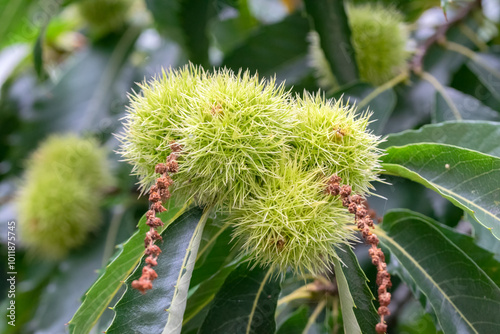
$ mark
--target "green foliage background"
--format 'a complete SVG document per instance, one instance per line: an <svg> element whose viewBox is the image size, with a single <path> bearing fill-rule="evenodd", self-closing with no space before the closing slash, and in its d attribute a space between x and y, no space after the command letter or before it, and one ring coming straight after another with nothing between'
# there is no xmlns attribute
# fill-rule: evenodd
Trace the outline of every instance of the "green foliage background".
<svg viewBox="0 0 500 334"><path fill-rule="evenodd" d="M77 9L91 0L0 1L0 276L0 302L3 312L0 333L51 333L128 332L214 333L221 328L226 333L373 333L376 318L376 272L363 245L338 252L345 267L338 262L332 272L315 283L313 278L286 275L281 283L264 268L252 268L237 256L238 246L231 242L231 227L221 223L221 217L207 216L198 208L172 206L162 217L167 223L162 232L163 239L159 270L161 280L154 283L158 292L143 296L125 287L138 273L133 270L141 260L144 234L147 228L142 217L148 205L146 197L141 197L130 167L113 152L119 145L113 134L121 132L128 92L140 91L137 83L160 74L162 68L183 66L190 61L209 70L213 67L244 68L263 77L275 77L294 93L315 92L320 89L309 61L310 32L315 30L321 38L321 45L340 88L325 93L328 98L342 98L358 105L358 113L368 108L374 113L370 128L377 134L388 136L381 147L388 150L382 161L384 183L375 183L376 195L369 199L370 205L384 221L377 228L393 279L391 314L387 319L390 333L500 333L498 309L500 302L500 52L500 0L464 0L378 1L401 11L409 28L409 61L402 73L377 87L359 80L344 1L336 0L126 0L127 5L108 6L117 11L88 22ZM102 202L103 224L89 236L88 242L60 261L40 260L27 254L17 228L16 255L16 327L4 323L8 300L7 267L8 224L18 218L13 200L29 154L49 135L67 132L96 138L108 151L116 181ZM317 286L330 288L312 291ZM368 1L353 0L357 5Z"/></svg>

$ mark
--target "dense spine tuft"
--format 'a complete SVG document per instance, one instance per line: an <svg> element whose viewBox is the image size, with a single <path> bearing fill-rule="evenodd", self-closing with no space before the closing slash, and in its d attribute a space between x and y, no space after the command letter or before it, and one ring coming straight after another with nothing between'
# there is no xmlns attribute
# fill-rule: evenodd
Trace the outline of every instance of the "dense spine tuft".
<svg viewBox="0 0 500 334"><path fill-rule="evenodd" d="M265 82L246 72L235 73L225 69L209 72L190 65L178 70L167 70L162 76L142 85L143 92L132 96L129 112L125 119L125 131L120 135L122 156L134 165L134 173L139 176L143 191L156 182L149 199L160 209L162 196L157 190L171 185L177 199L195 198L196 203L228 213L228 219L235 227L233 236L241 241L243 253L262 265L272 265L284 272L290 267L296 272L318 274L327 270L332 259L336 257L334 244L341 247L354 239L351 229L345 226L354 222L341 199L330 196L331 192L325 191L330 176L335 174L350 184L356 193L365 194L370 192L370 182L375 181L380 170L379 159L381 152L377 147L380 139L367 130L369 112L357 116L354 108L337 101L327 100L319 94L292 98L282 85L277 86L273 80ZM164 164L173 151L177 151L175 171L171 180L157 175L165 172ZM173 149L172 142L183 149ZM137 288L143 287L137 282Z"/></svg>
<svg viewBox="0 0 500 334"><path fill-rule="evenodd" d="M285 162L273 172L275 176L271 178L246 202L244 206L235 210L229 218L235 224L234 236L243 241L242 249L259 264L277 266L282 274L290 267L297 273L309 273L317 274L324 273L332 259L337 257L333 244L344 244L353 239L352 233L345 226L353 222L347 210L342 207L342 203L337 200L332 200L324 190L326 182L324 175L320 169L306 171L294 160Z"/></svg>
<svg viewBox="0 0 500 334"><path fill-rule="evenodd" d="M381 139L373 134L367 129L370 113L357 114L354 107L343 104L342 100L334 101L325 99L320 95L309 95L305 94L304 98L297 97L295 112L299 123L294 129L293 147L302 155L302 159L309 168L321 168L325 175L338 175L353 187L354 192L368 193L371 187L370 182L375 181L380 170L379 159L381 151L376 147Z"/></svg>
<svg viewBox="0 0 500 334"><path fill-rule="evenodd" d="M142 86L143 95L133 95L129 114L125 122L125 132L120 136L122 143L122 153L128 161L134 164L134 171L141 179L141 186L144 191L156 178L150 167L164 161L170 152L167 144L174 139L183 146L183 153L179 160L179 173L175 174L176 189L182 198L193 197L199 204L215 206L219 209L230 209L235 206L241 206L246 198L271 172L292 130L294 122L289 110L289 95L282 86L276 86L274 81L265 82L245 72L236 74L229 70L220 70L210 74L193 66L188 66L178 71L168 70L162 77Z"/></svg>

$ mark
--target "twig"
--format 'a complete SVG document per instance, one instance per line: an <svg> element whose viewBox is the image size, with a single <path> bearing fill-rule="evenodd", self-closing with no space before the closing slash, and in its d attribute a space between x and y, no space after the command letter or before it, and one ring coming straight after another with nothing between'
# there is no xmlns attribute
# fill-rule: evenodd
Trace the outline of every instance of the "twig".
<svg viewBox="0 0 500 334"><path fill-rule="evenodd" d="M409 75L407 71L404 71L398 75L375 89L369 94L364 98L362 99L358 105L358 108L361 109L367 105L372 100L380 94L387 90L392 88L398 84L408 79Z"/></svg>
<svg viewBox="0 0 500 334"><path fill-rule="evenodd" d="M429 73L424 71L420 73L421 78L425 80L431 84L441 95L450 108L452 112L457 120L462 120L462 117L458 109L446 91L446 90L442 84L433 76Z"/></svg>
<svg viewBox="0 0 500 334"><path fill-rule="evenodd" d="M447 49L461 54L467 57L472 61L487 71L500 80L500 72L496 69L492 67L482 59L481 59L477 53L470 49L460 44L446 40L439 43Z"/></svg>
<svg viewBox="0 0 500 334"><path fill-rule="evenodd" d="M429 49L437 42L445 37L447 32L451 27L465 19L472 10L481 6L481 0L475 0L465 7L451 20L440 26L433 35L426 40L417 50L413 59L411 63L411 68L415 73L420 74L422 71L423 60Z"/></svg>

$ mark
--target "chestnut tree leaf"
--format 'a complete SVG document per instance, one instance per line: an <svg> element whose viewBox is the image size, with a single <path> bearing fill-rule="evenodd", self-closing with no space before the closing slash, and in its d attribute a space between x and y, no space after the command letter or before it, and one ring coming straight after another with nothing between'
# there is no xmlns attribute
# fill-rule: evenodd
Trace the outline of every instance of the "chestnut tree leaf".
<svg viewBox="0 0 500 334"><path fill-rule="evenodd" d="M382 243L398 261L411 277L413 283L425 295L433 310L444 333L495 333L500 331L500 323L496 320L500 303L500 289L482 269L469 256L442 233L432 220L420 214L406 210L394 210L384 216L383 224L377 227L375 232L379 237Z"/></svg>
<svg viewBox="0 0 500 334"><path fill-rule="evenodd" d="M224 58L222 66L234 69L243 68L248 69L252 72L258 72L260 77L276 75L279 78L283 72L286 72L287 83L294 80L290 76L290 67L300 61L302 70L307 69L301 61L305 59L308 52L307 35L309 31L309 21L300 14L295 14L287 17L283 20L274 24L266 25L254 30L240 45L227 53Z"/></svg>
<svg viewBox="0 0 500 334"><path fill-rule="evenodd" d="M71 334L80 333L89 333L126 279L137 265L144 253L144 237L149 228L146 224L145 214L139 222L137 231L120 247L121 251L106 267L105 271L89 289L85 294L81 305L69 323L69 330ZM158 230L160 233L165 229L185 211L190 203L188 203L182 207L172 207L166 212L159 214L159 216L166 225Z"/></svg>
<svg viewBox="0 0 500 334"><path fill-rule="evenodd" d="M122 333L126 332L141 333L161 333L171 317L180 318L181 323L184 310L182 306L185 301L190 278L203 228L207 218L207 212L203 213L201 209L196 207L185 212L168 226L162 233L163 240L159 245L163 253L158 257L158 266L154 267L159 277L154 281L153 288L144 295L131 287L132 281L138 279L141 275L145 261L144 257L133 274L126 281L127 290L114 308L116 315L106 333ZM169 332L170 333L180 333L180 328Z"/></svg>
<svg viewBox="0 0 500 334"><path fill-rule="evenodd" d="M307 325L309 317L308 313L308 306L302 305L289 316L283 323L279 328L276 333L279 334L302 334Z"/></svg>
<svg viewBox="0 0 500 334"><path fill-rule="evenodd" d="M315 1L305 1L305 6L308 13L311 17L314 24L315 30L319 33L321 47L334 75L340 86L356 81L358 78L358 73L357 64L355 60L355 52L351 42L351 32L348 21L343 0L317 0Z"/></svg>
<svg viewBox="0 0 500 334"><path fill-rule="evenodd" d="M456 146L442 144L420 143L397 147L391 147L386 150L386 155L382 157L383 174L401 176L422 184L436 192L467 212L486 228L490 229L494 236L500 239L500 189L499 185L500 175L500 158Z"/></svg>
<svg viewBox="0 0 500 334"><path fill-rule="evenodd" d="M351 247L346 247L336 252L340 260L334 260L334 268L338 286L343 318L344 326L346 333L375 333L375 326L379 321L379 317L373 303L374 297L367 284L368 280L357 259Z"/></svg>
<svg viewBox="0 0 500 334"><path fill-rule="evenodd" d="M256 334L261 333L274 333L276 328L275 319L275 313L277 302L281 289L279 279L273 277L272 269L256 266L251 270L251 264L247 262L239 265L227 278L212 302L210 309L198 333L200 334L225 333L244 333L248 334L252 333Z"/></svg>
<svg viewBox="0 0 500 334"><path fill-rule="evenodd" d="M379 145L380 148L387 148L393 146L404 146L410 144L423 143L439 143L452 145L473 150L500 158L500 145L497 144L500 142L500 122L480 121L468 120L470 121L450 121L441 123L425 125L417 130L407 130L402 132L389 135L386 140Z"/></svg>

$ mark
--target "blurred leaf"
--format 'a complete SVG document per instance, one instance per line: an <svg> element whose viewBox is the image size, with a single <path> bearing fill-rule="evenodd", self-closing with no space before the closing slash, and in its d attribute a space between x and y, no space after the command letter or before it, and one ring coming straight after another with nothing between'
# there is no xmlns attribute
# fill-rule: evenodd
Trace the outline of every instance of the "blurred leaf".
<svg viewBox="0 0 500 334"><path fill-rule="evenodd" d="M33 49L33 57L35 72L36 72L39 79L43 80L47 78L47 76L44 69L43 62L43 43L45 32L45 28L46 27L42 28L38 37L36 40L35 45Z"/></svg>
<svg viewBox="0 0 500 334"><path fill-rule="evenodd" d="M486 106L492 109L497 113L500 109L500 100L496 99L495 97L489 90L481 81L475 73L471 71L470 67L465 64L454 74L453 79L449 86L450 86L469 96L471 96L477 100L481 102L481 104Z"/></svg>
<svg viewBox="0 0 500 334"><path fill-rule="evenodd" d="M112 104L117 97L112 93L119 80L121 72L132 50L139 31L137 27L131 27L121 36L109 36L95 44L81 55L76 63L67 70L58 82L36 101L35 106L36 114L33 121L33 129L40 128L40 124L44 125L35 134L40 135L40 131L55 131L61 129L79 131L95 129L97 124L109 115Z"/></svg>
<svg viewBox="0 0 500 334"><path fill-rule="evenodd" d="M24 333L33 333L37 334L52 333L65 333L68 321L80 305L80 297L98 276L98 271L101 267L107 231L102 230L97 233L99 237L84 247L71 254L69 258L60 262L58 266L58 272L51 279L49 284L40 297L40 302L36 313L29 324L23 330Z"/></svg>
<svg viewBox="0 0 500 334"><path fill-rule="evenodd" d="M358 71L355 59L355 52L351 42L351 33L345 9L343 0L318 0L314 1L305 1L305 6L307 11L312 18L314 23L314 29L318 32L320 39L320 45L331 68L332 72L340 86L356 81L358 78Z"/></svg>
<svg viewBox="0 0 500 334"><path fill-rule="evenodd" d="M180 327L184 310L181 304L187 299L187 292L197 250L205 222L207 217L207 213L202 214L202 209L195 207L174 220L162 233L163 240L160 245L162 252L158 259L158 266L154 267L159 277L154 281L153 289L144 295L130 286L133 280L137 280L142 274L142 269L145 264L145 258L142 259L140 264L126 282L127 290L114 308L116 315L106 333L121 333L125 332L148 333L162 333L168 322L179 326L178 330L171 330L166 333L180 333ZM171 322L171 317L176 317L177 323Z"/></svg>
<svg viewBox="0 0 500 334"><path fill-rule="evenodd" d="M15 326L8 325L11 319L5 317L10 313L7 309L10 298L5 298L0 304L1 310L6 310L2 315L7 321L0 323L0 333L7 334L21 333L26 329L25 325L33 319L39 305L40 299L44 295L44 291L51 279L59 273L56 269L56 263L52 262L36 260L36 261L27 259L26 255L20 252L16 252L16 269L18 274L16 280L15 306L17 311L15 315ZM7 248L0 247L1 250L7 254ZM6 285L4 291L8 290ZM4 266L7 267L7 262Z"/></svg>
<svg viewBox="0 0 500 334"><path fill-rule="evenodd" d="M468 59L464 55L454 52L452 52L442 47L437 43L434 43L427 51L423 60L423 68L437 78L444 86L448 86L452 76ZM478 30L478 22L471 14L458 24L452 25L446 33L446 40L460 44L468 48L475 48L475 45L470 38L465 35L460 27L462 25L475 31ZM418 103L414 106L419 107L418 102L422 102L423 100L414 102Z"/></svg>
<svg viewBox="0 0 500 334"><path fill-rule="evenodd" d="M375 326L379 321L379 317L373 303L374 297L367 284L368 280L364 272L361 268L357 259L351 247L345 247L345 250L338 250L337 254L341 260L335 261L334 266L339 292L340 299L342 310L345 332L354 333L354 330L348 330L353 325L349 322L356 322L357 330L364 334L375 333ZM350 319L349 314L355 318ZM348 311L346 307L353 309Z"/></svg>
<svg viewBox="0 0 500 334"><path fill-rule="evenodd" d="M471 225L473 229L473 235L476 242L479 246L493 253L496 260L500 262L500 243L488 230L484 229L481 225L468 215L467 216L467 220Z"/></svg>
<svg viewBox="0 0 500 334"><path fill-rule="evenodd" d="M426 312L419 303L415 300L411 300L401 306L401 310L398 313L398 320L396 326L393 330L395 333L416 334L433 334L442 333L442 331L438 331L435 326L432 316Z"/></svg>
<svg viewBox="0 0 500 334"><path fill-rule="evenodd" d="M120 36L108 36L77 55L66 63L60 80L54 84L47 82L43 85L36 86L31 82L23 81L24 87L18 87L17 96L15 101L22 110L22 127L16 133L15 139L16 149L10 152L9 160L13 162L12 170L18 170L26 156L37 146L38 142L51 133L61 132L89 133L103 135L104 139L108 139L120 124L117 120L118 116L113 114L112 109L117 107L121 112L126 100L125 91L134 84L129 72L124 71L126 62L133 48L138 32L138 28L131 28ZM29 88L30 94L24 92Z"/></svg>
<svg viewBox="0 0 500 334"><path fill-rule="evenodd" d="M487 68L484 67L473 61L469 61L467 64L471 71L475 73L479 79L490 92L497 100L500 100L500 61L499 57L492 54L484 54L478 53L477 56L482 63L486 64Z"/></svg>
<svg viewBox="0 0 500 334"><path fill-rule="evenodd" d="M500 159L479 152L443 144L432 144L422 143L409 145L402 147L391 147L387 149L386 155L382 157L384 173L401 176L422 184L438 193L466 211L484 226L491 230L496 237L500 239L500 212L497 207L500 200L500 189L497 184L500 177Z"/></svg>
<svg viewBox="0 0 500 334"><path fill-rule="evenodd" d="M432 203L426 195L427 192L433 192L433 191L420 184L404 178L390 175L384 175L384 182L374 182L377 196L371 196L367 198L371 209L375 210L379 216L383 216L389 210L403 207L436 218L434 209ZM415 201L415 194L419 194L420 198L419 201Z"/></svg>
<svg viewBox="0 0 500 334"><path fill-rule="evenodd" d="M271 268L263 268L256 266L250 271L251 264L247 263L242 263L231 273L222 286L212 302L210 309L199 331L199 334L226 333L253 333L257 334L264 333L274 333L276 325L274 317L278 298L281 289L279 279L274 279Z"/></svg>
<svg viewBox="0 0 500 334"><path fill-rule="evenodd" d="M500 146L497 144L500 143L500 122L474 121L451 121L447 122L426 125L417 130L407 130L402 132L389 135L385 141L378 146L384 149L393 146L403 146L411 144L424 143L438 143L456 146L495 156L500 158Z"/></svg>
<svg viewBox="0 0 500 334"><path fill-rule="evenodd" d="M308 313L308 306L302 305L290 315L290 317L284 321L284 322L279 328L276 334L302 334L307 324L309 318Z"/></svg>
<svg viewBox="0 0 500 334"><path fill-rule="evenodd" d="M4 49L0 51L0 89L3 88L3 85L14 71L19 64L25 59L29 52L29 48L25 45L14 45ZM0 97L1 95L1 89L0 91Z"/></svg>
<svg viewBox="0 0 500 334"><path fill-rule="evenodd" d="M388 89L378 95L369 101L366 108L364 107L360 109L358 107L358 114L367 109L373 113L370 119L373 121L367 126L377 134L381 134L387 122L393 111L396 104L396 95L392 89ZM332 95L335 99L343 98L344 101L348 101L352 105L356 104L357 105L377 88L365 83L358 82L354 84L343 87Z"/></svg>
<svg viewBox="0 0 500 334"><path fill-rule="evenodd" d="M446 92L463 119L470 120L500 120L500 113L495 111L483 104L478 100L471 96L449 87L445 87ZM435 102L432 113L433 122L437 123L449 120L455 120L457 119L450 107L443 97L439 92L436 92L435 97Z"/></svg>
<svg viewBox="0 0 500 334"><path fill-rule="evenodd" d="M495 322L500 296L500 290L466 253L456 246L436 228L431 220L424 216L405 210L389 212L384 218L384 223L378 227L376 232L383 244L391 251L391 255L396 257L398 261L409 273L418 287L427 297L434 310L440 325L445 333L494 333L500 331L500 323Z"/></svg>
<svg viewBox="0 0 500 334"><path fill-rule="evenodd" d="M285 71L291 66L304 59L308 53L307 36L309 29L309 23L307 19L298 14L294 14L287 17L282 21L277 23L263 26L253 31L245 41L237 48L226 54L222 65L235 70L239 68L248 69L252 72L258 72L261 77L269 76L273 76L281 71ZM300 69L304 69L303 63Z"/></svg>
<svg viewBox="0 0 500 334"><path fill-rule="evenodd" d="M144 215L139 222L138 229L123 245L120 252L107 266L105 271L84 295L84 299L81 305L69 323L69 327L70 333L88 333L92 328L117 292L127 277L137 265L144 253L144 237L149 228L146 224L146 219ZM166 212L160 214L159 216L166 225L158 230L161 232L165 229L182 214L186 211L188 204L181 208L172 207Z"/></svg>
<svg viewBox="0 0 500 334"><path fill-rule="evenodd" d="M35 40L38 32L36 27L30 16L36 6L36 1L30 0L20 0L16 1L6 0L0 0L0 22L3 22L0 26L0 48L17 43L29 42Z"/></svg>
<svg viewBox="0 0 500 334"><path fill-rule="evenodd" d="M194 63L204 66L208 66L208 47L207 22L212 13L212 1L200 0L146 0L146 4L153 16L160 31L181 44L186 51L189 60Z"/></svg>
<svg viewBox="0 0 500 334"><path fill-rule="evenodd" d="M249 24L243 21L241 15L235 18L231 18L223 20L215 20L211 23L212 33L218 46L222 52L227 53L243 44L245 40L252 31L255 30L256 26L255 24Z"/></svg>
<svg viewBox="0 0 500 334"><path fill-rule="evenodd" d="M395 8L406 16L406 21L410 22L418 19L421 14L426 10L432 7L440 6L440 0L409 1L407 0L378 0L377 2L382 4L386 6ZM372 2L372 0L351 0L355 4L360 4Z"/></svg>

